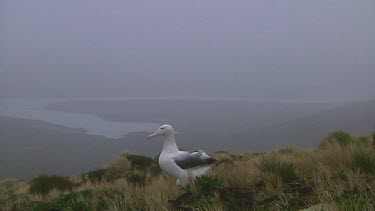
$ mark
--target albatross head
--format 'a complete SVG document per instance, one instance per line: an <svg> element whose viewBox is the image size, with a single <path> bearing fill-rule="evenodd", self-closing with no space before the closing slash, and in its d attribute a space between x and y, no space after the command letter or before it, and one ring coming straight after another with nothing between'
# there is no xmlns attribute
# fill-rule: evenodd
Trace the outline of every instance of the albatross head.
<svg viewBox="0 0 375 211"><path fill-rule="evenodd" d="M148 136L149 139L157 136L167 136L172 135L174 134L173 129L171 125L165 124L167 125L162 125L157 131L153 133Z"/></svg>

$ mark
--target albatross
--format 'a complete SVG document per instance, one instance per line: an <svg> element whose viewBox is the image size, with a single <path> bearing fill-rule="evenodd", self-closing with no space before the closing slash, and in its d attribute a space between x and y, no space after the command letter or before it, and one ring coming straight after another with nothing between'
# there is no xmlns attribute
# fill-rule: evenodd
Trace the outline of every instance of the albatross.
<svg viewBox="0 0 375 211"><path fill-rule="evenodd" d="M186 186L189 181L189 177L195 177L205 175L217 161L217 160L210 156L206 154L203 150L199 150L190 152L188 151L180 151L177 146L174 137L174 132L172 126L167 124L161 126L157 131L153 133L148 136L149 139L153 138L157 136L163 136L164 140L163 148L161 153L159 157L159 164L161 169L168 175L177 179L176 185Z"/></svg>

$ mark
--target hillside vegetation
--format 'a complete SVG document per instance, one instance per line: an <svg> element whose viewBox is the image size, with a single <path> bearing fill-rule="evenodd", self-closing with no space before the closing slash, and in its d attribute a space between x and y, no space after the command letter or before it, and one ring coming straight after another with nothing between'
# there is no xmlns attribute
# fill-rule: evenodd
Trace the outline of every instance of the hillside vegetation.
<svg viewBox="0 0 375 211"><path fill-rule="evenodd" d="M137 155L123 154L102 169L95 170L81 175L68 178L56 176L40 176L35 178L28 183L18 180L4 180L0 182L0 210L197 210L249 210L299 210L313 207L309 210L375 210L375 148L374 135L363 137L354 137L345 132L338 131L328 135L321 143L317 149L307 150L298 149L291 146L262 153L252 153L232 154L225 152L216 152L213 156L219 160L218 164L207 176L196 179L186 188L177 187L175 180L163 174L159 168L156 158L151 158Z"/></svg>

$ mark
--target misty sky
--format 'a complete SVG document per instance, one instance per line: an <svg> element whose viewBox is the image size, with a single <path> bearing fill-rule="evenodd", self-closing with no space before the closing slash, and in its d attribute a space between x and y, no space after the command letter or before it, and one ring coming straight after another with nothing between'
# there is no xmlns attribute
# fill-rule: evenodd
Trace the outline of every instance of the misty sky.
<svg viewBox="0 0 375 211"><path fill-rule="evenodd" d="M305 1L297 0L275 1L262 0L230 1L226 0L188 1L155 0L151 1L133 0L96 1L92 0L0 0L0 96L37 97L64 97L165 96L256 97L317 100L346 100L375 98L375 0L317 0Z"/></svg>

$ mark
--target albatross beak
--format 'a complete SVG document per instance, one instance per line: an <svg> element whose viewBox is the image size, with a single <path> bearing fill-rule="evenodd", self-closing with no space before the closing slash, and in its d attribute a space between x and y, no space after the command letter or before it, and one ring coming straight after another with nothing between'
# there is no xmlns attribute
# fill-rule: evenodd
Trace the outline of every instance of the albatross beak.
<svg viewBox="0 0 375 211"><path fill-rule="evenodd" d="M155 132L151 134L148 136L148 139L150 139L159 135L157 132Z"/></svg>

